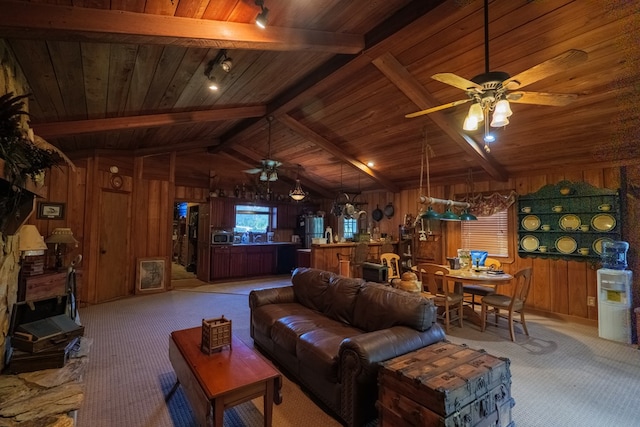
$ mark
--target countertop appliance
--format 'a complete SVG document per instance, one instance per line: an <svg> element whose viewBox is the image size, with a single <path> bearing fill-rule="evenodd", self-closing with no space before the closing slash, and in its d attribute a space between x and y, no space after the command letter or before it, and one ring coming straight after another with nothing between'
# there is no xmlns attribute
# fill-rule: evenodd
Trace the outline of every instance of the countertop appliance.
<svg viewBox="0 0 640 427"><path fill-rule="evenodd" d="M211 244L214 245L226 244L228 245L234 243L234 233L226 230L211 230Z"/></svg>

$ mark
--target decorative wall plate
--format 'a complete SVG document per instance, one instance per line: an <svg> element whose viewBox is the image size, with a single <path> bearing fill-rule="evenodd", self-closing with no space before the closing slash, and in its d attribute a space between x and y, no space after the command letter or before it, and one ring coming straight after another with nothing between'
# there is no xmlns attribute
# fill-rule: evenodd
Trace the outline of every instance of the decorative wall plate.
<svg viewBox="0 0 640 427"><path fill-rule="evenodd" d="M606 242L613 242L613 239L612 239L604 237L603 238L599 238L594 241L592 245L593 250L599 255L601 255L603 250L603 243Z"/></svg>
<svg viewBox="0 0 640 427"><path fill-rule="evenodd" d="M616 220L612 215L603 213L604 214L598 214L594 216L591 220L591 224L592 228L598 231L605 232L612 230L616 224Z"/></svg>
<svg viewBox="0 0 640 427"><path fill-rule="evenodd" d="M525 230L532 231L537 230L540 226L540 220L537 216L533 215L526 215L522 220L522 225Z"/></svg>
<svg viewBox="0 0 640 427"><path fill-rule="evenodd" d="M535 236L529 235L525 235L521 240L521 246L525 251L529 251L529 252L537 250L539 246L539 241Z"/></svg>
<svg viewBox="0 0 640 427"><path fill-rule="evenodd" d="M557 239L555 243L555 247L560 253L569 254L574 252L577 248L577 243L572 237L568 236L564 236Z"/></svg>
<svg viewBox="0 0 640 427"><path fill-rule="evenodd" d="M578 230L581 224L581 221L579 217L573 214L566 214L561 217L559 221L559 225L562 230L567 231L573 231Z"/></svg>

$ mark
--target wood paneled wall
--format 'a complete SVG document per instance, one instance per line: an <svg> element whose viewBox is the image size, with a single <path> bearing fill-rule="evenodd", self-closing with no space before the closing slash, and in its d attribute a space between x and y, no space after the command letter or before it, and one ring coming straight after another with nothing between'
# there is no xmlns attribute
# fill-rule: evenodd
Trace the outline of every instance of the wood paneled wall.
<svg viewBox="0 0 640 427"><path fill-rule="evenodd" d="M597 282L596 271L599 266L590 263L537 258L520 258L517 253L517 218L514 205L509 237L512 243L512 259L504 260L503 267L508 272L513 273L528 266L533 268L532 288L529 297L528 305L532 310L545 314L595 325L597 320L597 307L587 306L587 296L597 296ZM601 188L620 189L622 185L621 168L613 167L577 172L516 177L505 182L483 181L473 183L473 193L515 190L519 194L526 194L537 191L543 186L565 180L576 182L582 181ZM382 209L390 200L395 205L395 216L391 219L384 218L379 225L381 231L398 236L398 227L402 222L404 214L409 213L416 215L419 210L418 201L419 190L406 190L396 194L384 192L366 193L359 196L366 201L370 221L370 212L378 206ZM640 305L638 278L640 271L637 258L638 237L637 228L637 212L640 207L638 200L640 194L631 195L632 191L627 191L627 211L624 215L623 239L631 242L632 248L629 255L629 265L635 274L634 286L635 306ZM452 222L441 223L443 236L442 243L444 256L455 256L461 242L460 223ZM465 195L470 190L466 184L431 187L431 197L447 199L455 199L456 195ZM627 186L637 192L640 187L640 166L628 173ZM506 286L500 290L509 293L511 288ZM440 206L435 209L442 212L444 206ZM630 204L636 203L635 210ZM428 191L423 190L423 196Z"/></svg>
<svg viewBox="0 0 640 427"><path fill-rule="evenodd" d="M533 283L528 304L534 311L585 323L596 324L598 307L587 306L587 296L596 296L596 266L589 263L536 258L520 258L517 254L517 218L514 207L513 221L510 233L514 255L503 264L506 271L513 273L524 267L533 267ZM31 220L46 237L56 227L71 227L80 243L76 253L82 253L85 258L84 285L80 299L91 303L95 303L95 292L91 289L96 270L97 247L91 244L97 239L97 226L93 223L98 201L96 193L109 187L109 172L97 167L100 162L95 158L78 165L77 172L72 172L66 167L52 170L47 180L49 201L66 202L67 212L63 221ZM206 200L208 188L175 187L170 181L143 178L144 160L138 159L133 166L134 177L125 176L125 184L121 190L129 193L132 200L133 212L131 220L131 263L128 284L129 293L134 293L135 261L138 257L165 256L170 262L171 250L171 227L174 200ZM551 174L517 177L505 182L482 181L473 183L473 193L514 190L520 195L534 192L547 184L554 184L561 180L583 181L599 187L617 189L622 186L621 168L613 167L566 174ZM399 192L367 192L359 196L371 226L377 225L381 232L397 238L405 214L416 216L420 209L418 188ZM454 257L460 244L460 223L442 223L442 254ZM466 183L449 186L439 185L431 187L430 196L447 200L468 192ZM383 209L391 201L395 211L392 218L384 218L375 225L371 218L371 212L377 207ZM637 251L633 251L634 228L627 226L623 232L626 240L631 241L630 267L638 273ZM637 193L640 186L640 168L634 168L628 184ZM629 220L637 219L636 209L628 208L623 223L634 224ZM336 228L336 217L327 213L327 224ZM321 208L330 213L332 201L326 200ZM634 286L634 294L638 305L638 287L636 278ZM632 199L638 205L636 193ZM421 194L429 195L424 188ZM506 286L503 291L510 291Z"/></svg>

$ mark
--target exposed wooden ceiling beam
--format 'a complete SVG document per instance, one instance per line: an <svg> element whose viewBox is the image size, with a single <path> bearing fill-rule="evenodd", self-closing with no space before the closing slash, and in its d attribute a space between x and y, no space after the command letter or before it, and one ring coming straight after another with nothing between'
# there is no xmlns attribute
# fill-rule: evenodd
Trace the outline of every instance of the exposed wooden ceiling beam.
<svg viewBox="0 0 640 427"><path fill-rule="evenodd" d="M370 64L371 59L363 55L335 55L311 73L269 103L267 114L274 115L282 113L286 113L325 90L334 86L347 77L355 75L362 69ZM446 1L442 0L415 0L410 3L370 31L365 36L366 43L365 50L378 48L401 36L403 30L433 10ZM246 119L220 137L221 145L209 148L213 152L217 152L241 140L241 134L252 131L262 125L261 120Z"/></svg>
<svg viewBox="0 0 640 427"><path fill-rule="evenodd" d="M406 69L394 56L388 52L376 58L372 62L394 85L421 109L426 109L440 104ZM449 119L442 112L433 112L428 117L446 134L467 153L477 160L482 168L494 179L500 181L507 181L507 174L503 167L499 164L470 137L459 130L451 124Z"/></svg>
<svg viewBox="0 0 640 427"><path fill-rule="evenodd" d="M231 120L252 117L262 117L266 111L266 107L261 105L249 106L217 109L196 111L136 116L119 117L99 119L33 124L32 126L36 134L44 138L48 138L83 134L99 132L143 128L157 127L198 122L205 122Z"/></svg>
<svg viewBox="0 0 640 427"><path fill-rule="evenodd" d="M214 142L210 138L205 140L199 140L183 142L169 145L148 147L136 149L131 151L134 156L139 157L146 157L176 152L177 155L181 155L185 150L203 149L205 152L207 146Z"/></svg>
<svg viewBox="0 0 640 427"><path fill-rule="evenodd" d="M398 186L389 180L385 178L362 162L342 151L339 147L299 122L287 114L281 114L276 116L277 120L298 134L302 137L315 144L339 159L344 162L351 165L369 176L375 181L386 189L391 192L399 192L400 190Z"/></svg>
<svg viewBox="0 0 640 427"><path fill-rule="evenodd" d="M112 10L96 9L81 7L62 6L20 1L0 0L0 10L4 11L0 16L0 37L15 37L40 39L77 41L88 40L105 43L140 44L156 44L193 47L260 50L277 50L281 51L304 50L354 54L362 51L365 45L363 35L348 34L287 28L279 28L270 26L263 30L252 24L218 21Z"/></svg>

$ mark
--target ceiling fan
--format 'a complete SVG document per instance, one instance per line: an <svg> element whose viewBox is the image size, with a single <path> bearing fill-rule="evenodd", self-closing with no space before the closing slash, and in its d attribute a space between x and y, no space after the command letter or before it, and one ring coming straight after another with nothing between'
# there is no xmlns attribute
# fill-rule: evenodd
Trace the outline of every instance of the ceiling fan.
<svg viewBox="0 0 640 427"><path fill-rule="evenodd" d="M540 92L526 92L519 89L583 62L587 60L587 53L581 50L571 49L553 58L532 67L512 77L508 73L501 71L490 71L489 63L488 0L484 0L484 36L485 58L485 72L469 80L452 73L439 73L432 76L433 79L466 91L468 99L460 100L438 106L406 115L405 118L413 118L460 105L469 102L473 102L464 123L463 130L472 131L478 129L478 123L484 121L484 131L485 151L490 152L488 144L496 139L489 131L489 125L493 127L502 127L509 123L508 118L512 113L508 102L518 103L557 106L564 106L577 99L578 94L564 94ZM493 118L489 124L489 113L493 110Z"/></svg>
<svg viewBox="0 0 640 427"><path fill-rule="evenodd" d="M271 125L273 120L273 116L267 116L268 126L268 149L267 158L261 160L261 164L257 167L252 169L246 170L243 172L250 174L255 174L260 173L259 180L265 182L272 182L277 181L278 177L277 170L282 164L281 162L271 159Z"/></svg>

